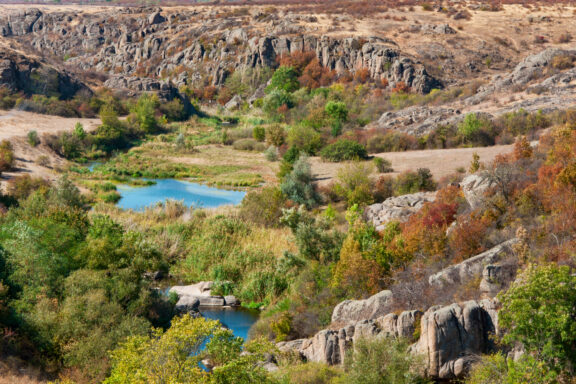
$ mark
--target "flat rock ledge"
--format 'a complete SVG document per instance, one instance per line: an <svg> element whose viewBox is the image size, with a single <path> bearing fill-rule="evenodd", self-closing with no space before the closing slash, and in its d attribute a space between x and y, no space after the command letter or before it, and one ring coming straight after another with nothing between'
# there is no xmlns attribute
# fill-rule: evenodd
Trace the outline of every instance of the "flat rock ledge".
<svg viewBox="0 0 576 384"><path fill-rule="evenodd" d="M236 297L231 295L227 296L212 295L211 290L214 282L208 281L184 286L173 286L169 291L177 294L179 298L178 302L176 304L176 310L184 312L196 312L201 307L223 307L236 306L240 305L240 301Z"/></svg>

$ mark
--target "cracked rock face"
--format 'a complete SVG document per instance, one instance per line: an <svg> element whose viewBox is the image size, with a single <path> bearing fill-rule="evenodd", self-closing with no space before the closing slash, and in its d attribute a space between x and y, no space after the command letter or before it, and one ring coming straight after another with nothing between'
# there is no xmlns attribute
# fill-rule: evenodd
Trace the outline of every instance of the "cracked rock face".
<svg viewBox="0 0 576 384"><path fill-rule="evenodd" d="M63 99L69 99L75 96L80 91L91 93L90 89L65 71L60 70L42 62L20 54L11 50L5 49L0 52L0 87L5 87L13 91L22 91L28 94L42 94L48 96L57 96Z"/></svg>
<svg viewBox="0 0 576 384"><path fill-rule="evenodd" d="M466 284L483 276L485 268L490 265L494 265L513 253L510 247L518 241L517 239L511 239L492 248L482 253L468 259L458 264L452 265L429 277L429 284L440 289L450 285L459 284ZM488 280L492 275L496 280L496 275L505 272L502 270L495 270L491 272L486 272Z"/></svg>
<svg viewBox="0 0 576 384"><path fill-rule="evenodd" d="M386 314L390 311L390 307L393 299L392 292L387 290L384 290L364 300L346 300L340 303L334 308L331 320L334 323L339 323L343 324L368 319L373 319Z"/></svg>
<svg viewBox="0 0 576 384"><path fill-rule="evenodd" d="M392 87L401 81L417 92L426 93L442 87L442 83L429 74L421 63L398 50L394 44L385 39L372 37L366 39L314 36L311 31L303 30L289 20L297 16L289 16L283 20L271 20L270 28L263 30L244 24L237 20L200 19L196 11L164 11L158 8L128 8L95 13L49 12L32 9L25 12L14 12L0 20L0 32L2 36L26 41L40 52L49 51L58 56L69 56L68 63L86 70L95 70L122 77L155 77L169 78L177 88L198 77L207 76L212 79L212 85L221 85L233 71L245 68L275 67L281 55L303 51L314 52L322 66L343 74L367 69L372 79L386 79ZM140 87L137 83L130 81L125 85ZM188 76L179 76L190 71ZM143 76L142 71L148 72Z"/></svg>
<svg viewBox="0 0 576 384"><path fill-rule="evenodd" d="M491 335L498 334L498 302L494 300L486 300L476 301L472 300L462 303L456 303L446 306L434 306L423 313L419 311L405 311L398 315L391 313L375 318L353 322L343 328L322 330L310 338L278 343L278 348L283 351L293 351L307 361L320 362L332 365L343 364L347 352L361 338L394 337L414 338L416 327L420 327L419 340L409 348L411 354L425 358L425 375L431 378L441 380L449 380L463 377L480 355L495 350Z"/></svg>
<svg viewBox="0 0 576 384"><path fill-rule="evenodd" d="M409 217L420 210L425 203L434 201L436 196L436 192L417 192L419 193L410 194L394 197L390 197L381 203L373 204L367 207L364 214L366 220L374 225L379 231L384 229L386 224L391 221L398 221L403 222L407 221Z"/></svg>
<svg viewBox="0 0 576 384"><path fill-rule="evenodd" d="M431 377L444 380L461 377L468 372L472 364L483 354L495 349L490 335L498 333L497 302L488 300L468 301L461 304L454 304L443 307L433 307L424 313L421 320L421 336L417 343L411 347L411 352L425 357L427 364L426 374Z"/></svg>

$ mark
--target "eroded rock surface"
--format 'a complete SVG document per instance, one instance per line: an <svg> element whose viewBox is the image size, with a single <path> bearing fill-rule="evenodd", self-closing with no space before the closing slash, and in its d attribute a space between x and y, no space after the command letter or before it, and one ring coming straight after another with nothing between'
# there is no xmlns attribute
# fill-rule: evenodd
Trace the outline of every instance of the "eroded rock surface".
<svg viewBox="0 0 576 384"><path fill-rule="evenodd" d="M495 348L491 337L498 332L498 302L490 299L480 301L469 301L459 304L432 307L424 313L417 311L404 311L400 315L388 314L375 319L359 321L339 329L328 329L319 332L311 338L279 343L278 348L283 351L292 351L308 361L320 362L332 365L343 364L347 352L361 338L388 337L414 337L416 328L419 327L419 340L409 348L411 353L424 358L426 373L429 377L442 380L459 378L467 373L471 365L481 354L490 352Z"/></svg>
<svg viewBox="0 0 576 384"><path fill-rule="evenodd" d="M369 319L374 319L388 313L393 299L391 291L385 290L363 300L346 300L340 303L334 308L331 320L333 323L342 324Z"/></svg>
<svg viewBox="0 0 576 384"><path fill-rule="evenodd" d="M496 264L512 254L512 246L519 240L515 239L511 239L492 248L480 254L470 258L458 264L452 265L429 277L429 284L440 289L449 285L466 284L482 278L485 267ZM496 271L493 273L487 272L487 278L493 277L496 278Z"/></svg>
<svg viewBox="0 0 576 384"><path fill-rule="evenodd" d="M170 78L177 88L201 78L210 78L213 85L221 85L233 71L245 68L277 67L277 57L290 53L305 51L314 52L321 65L341 75L367 69L371 78L387 80L392 87L401 81L417 92L426 93L433 89L442 87L441 82L429 74L418 60L399 51L393 42L383 38L338 38L314 35L298 24L303 16L291 15L279 20L276 15L255 15L256 20L261 23L268 19L268 28L254 28L237 20L216 18L200 19L195 10L181 10L177 12L158 8L122 8L100 13L47 12L34 9L24 12L13 12L0 19L0 32L2 36L25 41L40 52L50 52L61 57L69 56L67 63L88 70L97 70L117 76ZM128 81L125 86L140 88L139 81ZM430 30L446 30L441 25Z"/></svg>
<svg viewBox="0 0 576 384"><path fill-rule="evenodd" d="M214 282L208 281L206 282L199 282L199 283L186 286L174 286L170 288L170 292L174 292L178 295L179 299L176 305L176 308L187 308L195 305L197 308L201 306L235 306L240 304L240 302L235 296L224 296L212 295L211 290Z"/></svg>
<svg viewBox="0 0 576 384"><path fill-rule="evenodd" d="M385 228L385 224L393 220L403 222L407 221L409 217L420 210L425 203L434 201L436 196L436 192L417 192L419 193L410 194L394 197L390 197L381 203L373 204L367 207L364 214L367 221L373 224L377 230L382 230Z"/></svg>
<svg viewBox="0 0 576 384"><path fill-rule="evenodd" d="M412 353L424 356L427 364L426 373L430 377L443 380L459 378L466 374L472 365L483 353L487 353L495 348L491 336L498 332L498 319L497 314L498 302L489 300L469 301L459 304L454 304L443 307L433 307L426 311L421 319L421 335L418 341L411 349Z"/></svg>

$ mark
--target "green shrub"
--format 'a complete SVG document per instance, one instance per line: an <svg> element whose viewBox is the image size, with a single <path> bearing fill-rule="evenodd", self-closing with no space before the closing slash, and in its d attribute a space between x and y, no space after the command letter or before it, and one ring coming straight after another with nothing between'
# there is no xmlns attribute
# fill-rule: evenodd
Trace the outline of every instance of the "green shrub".
<svg viewBox="0 0 576 384"><path fill-rule="evenodd" d="M458 134L462 136L466 142L475 143L482 145L486 145L493 144L493 140L492 136L489 132L493 129L493 124L489 119L476 113L471 113L466 115L463 121L458 126Z"/></svg>
<svg viewBox="0 0 576 384"><path fill-rule="evenodd" d="M310 127L299 124L291 127L288 133L288 143L292 148L296 148L301 151L310 155L315 155L324 145L324 140L321 134L314 129Z"/></svg>
<svg viewBox="0 0 576 384"><path fill-rule="evenodd" d="M307 155L301 155L295 163L293 169L285 178L281 186L281 190L288 198L296 203L301 204L309 208L317 206L320 202L320 198L312 182L313 181L310 164L309 164Z"/></svg>
<svg viewBox="0 0 576 384"><path fill-rule="evenodd" d="M265 140L266 132L265 127L261 126L257 126L255 127L254 127L252 132L253 136L254 139L260 142L264 141Z"/></svg>
<svg viewBox="0 0 576 384"><path fill-rule="evenodd" d="M404 340L400 340L392 338L359 338L354 344L345 360L346 375L344 379L345 383L379 384L384 383L407 384L424 383L429 382L417 374L423 365L422 359L409 353L408 350L409 344Z"/></svg>
<svg viewBox="0 0 576 384"><path fill-rule="evenodd" d="M282 146L285 142L286 138L286 134L285 130L283 126L279 124L275 124L266 128L266 143L273 146L278 147Z"/></svg>
<svg viewBox="0 0 576 384"><path fill-rule="evenodd" d="M242 218L251 222L270 227L274 227L279 225L279 220L282 214L282 209L285 203L285 198L280 189L276 187L266 187L259 191L251 191L243 199L240 209L240 214Z"/></svg>
<svg viewBox="0 0 576 384"><path fill-rule="evenodd" d="M396 195L401 195L419 192L422 191L434 191L437 185L433 178L429 169L425 168L420 168L415 172L412 171L404 172L397 177L394 188Z"/></svg>
<svg viewBox="0 0 576 384"><path fill-rule="evenodd" d="M281 383L290 384L322 384L341 383L339 379L343 373L340 368L321 363L310 362L304 363L289 364L281 368L279 372L275 373L275 376L280 377Z"/></svg>
<svg viewBox="0 0 576 384"><path fill-rule="evenodd" d="M14 164L15 160L15 156L14 152L13 147L10 141L6 140L2 140L0 143L0 173L11 170Z"/></svg>
<svg viewBox="0 0 576 384"><path fill-rule="evenodd" d="M325 147L320 153L323 160L334 162L337 162L349 160L356 160L366 158L367 154L366 148L358 142L346 139L343 139L336 142Z"/></svg>
<svg viewBox="0 0 576 384"><path fill-rule="evenodd" d="M302 152L299 148L294 147L290 147L284 154L283 156L283 160L289 164L293 164L297 161L300 156Z"/></svg>
<svg viewBox="0 0 576 384"><path fill-rule="evenodd" d="M334 192L341 198L348 203L349 208L350 207L356 204L363 206L373 202L372 187L372 181L370 178L371 169L368 165L359 162L349 163L339 169L337 173L336 181L333 188Z"/></svg>
<svg viewBox="0 0 576 384"><path fill-rule="evenodd" d="M168 121L182 121L186 119L188 115L182 101L176 98L172 100L167 102L159 103L158 106L161 113L165 116Z"/></svg>
<svg viewBox="0 0 576 384"><path fill-rule="evenodd" d="M348 110L346 104L343 102L328 101L325 106L325 113L332 119L339 122L345 122L348 118Z"/></svg>
<svg viewBox="0 0 576 384"><path fill-rule="evenodd" d="M275 116L278 112L279 108L285 105L288 108L293 108L294 104L293 98L291 94L283 90L274 90L265 97L263 101L263 109L268 115Z"/></svg>
<svg viewBox="0 0 576 384"><path fill-rule="evenodd" d="M271 162L273 162L277 161L279 157L278 150L276 147L271 145L272 146L269 146L265 152L266 159Z"/></svg>
<svg viewBox="0 0 576 384"><path fill-rule="evenodd" d="M40 144L40 139L38 136L38 135L37 131L33 130L31 131L29 131L27 135L27 140L30 146L35 147L39 144Z"/></svg>
<svg viewBox="0 0 576 384"><path fill-rule="evenodd" d="M264 143L261 143L253 139L242 139L235 141L233 144L233 148L237 150L254 151L263 151L267 148L266 147Z"/></svg>
<svg viewBox="0 0 576 384"><path fill-rule="evenodd" d="M393 172L393 168L391 167L391 163L389 160L379 157L375 157L373 161L376 168L379 173L389 173Z"/></svg>
<svg viewBox="0 0 576 384"><path fill-rule="evenodd" d="M289 67L281 66L274 73L270 81L270 85L267 87L267 91L272 92L276 90L279 90L287 92L293 92L297 90L300 86L298 80L298 73L293 67Z"/></svg>

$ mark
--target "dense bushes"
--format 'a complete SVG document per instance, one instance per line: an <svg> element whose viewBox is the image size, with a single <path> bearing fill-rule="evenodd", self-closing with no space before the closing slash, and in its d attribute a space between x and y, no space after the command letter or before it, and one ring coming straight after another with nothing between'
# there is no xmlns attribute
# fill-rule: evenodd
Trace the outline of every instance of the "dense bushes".
<svg viewBox="0 0 576 384"><path fill-rule="evenodd" d="M150 324L164 325L171 314L170 305L159 311L161 300L152 293L142 276L145 271L158 267L158 254L153 245L136 233L126 232L109 217L89 219L84 209L84 202L77 189L67 179L63 179L49 189L44 183L28 182L14 184L13 192L20 197L19 207L13 207L2 220L0 240L9 273L8 279L13 289L9 304L15 317L3 326L16 327L23 342L27 339L33 342L35 356L50 369L65 367L81 380L101 381L107 373L108 363L107 354L125 335L146 334Z"/></svg>
<svg viewBox="0 0 576 384"><path fill-rule="evenodd" d="M321 150L320 154L322 158L327 161L336 162L344 161L349 160L356 160L365 158L367 156L367 152L365 147L359 143L351 140L343 139L327 146Z"/></svg>

